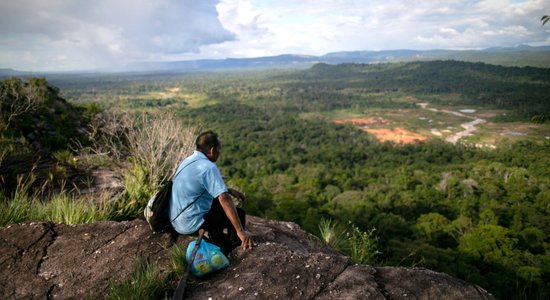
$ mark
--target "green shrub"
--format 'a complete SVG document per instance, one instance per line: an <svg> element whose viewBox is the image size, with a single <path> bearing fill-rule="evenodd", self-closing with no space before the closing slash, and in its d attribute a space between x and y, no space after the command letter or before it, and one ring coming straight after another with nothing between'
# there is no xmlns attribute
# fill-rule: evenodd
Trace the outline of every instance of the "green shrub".
<svg viewBox="0 0 550 300"><path fill-rule="evenodd" d="M349 224L350 228L347 229L336 221L324 219L321 219L319 226L320 236L323 241L329 246L334 249L342 252L350 256L355 263L360 264L372 264L376 262L376 256L381 253L377 250L378 238L374 235L375 227L365 233L356 226L350 223Z"/></svg>
<svg viewBox="0 0 550 300"><path fill-rule="evenodd" d="M349 253L355 263L362 264L371 264L375 263L376 256L380 253L377 249L377 244L378 238L374 235L375 227L366 232L362 231L356 226L352 225L351 231L348 235L349 247Z"/></svg>
<svg viewBox="0 0 550 300"><path fill-rule="evenodd" d="M131 218L141 213L150 198L156 191L156 186L152 186L150 180L149 182L147 173L143 167L136 163L132 163L132 167L127 170L123 173L123 183L124 189L123 193L119 198L112 201L110 206L111 214L110 218L114 220L123 220Z"/></svg>
<svg viewBox="0 0 550 300"><path fill-rule="evenodd" d="M90 152L106 154L119 166L128 166L123 173L123 180L124 190L120 197L110 202L111 220L122 220L134 217L140 214L150 197L157 191L158 187L170 177L180 161L194 150L194 138L197 128L193 126L187 126L173 114L166 113L159 115L136 115L126 114L120 115L114 114L105 116L105 120L100 120L93 131L94 135L92 140L96 141Z"/></svg>

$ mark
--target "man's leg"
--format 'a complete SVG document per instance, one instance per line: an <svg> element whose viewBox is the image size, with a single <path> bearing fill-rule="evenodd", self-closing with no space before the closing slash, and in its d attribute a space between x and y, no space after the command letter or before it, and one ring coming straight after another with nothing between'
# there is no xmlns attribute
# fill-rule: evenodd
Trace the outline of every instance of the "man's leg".
<svg viewBox="0 0 550 300"><path fill-rule="evenodd" d="M218 198L214 198L210 211L204 216L204 221L202 228L208 231L208 235L210 242L220 247L224 253L228 253L241 243L241 242L233 226L222 208ZM241 209L237 207L237 213L244 229L245 224L245 212ZM224 232L224 229L227 230L227 236Z"/></svg>

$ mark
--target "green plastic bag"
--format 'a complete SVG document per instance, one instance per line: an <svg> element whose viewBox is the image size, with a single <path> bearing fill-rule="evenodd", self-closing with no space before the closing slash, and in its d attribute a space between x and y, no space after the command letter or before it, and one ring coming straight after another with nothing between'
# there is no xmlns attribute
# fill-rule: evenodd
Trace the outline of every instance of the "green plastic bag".
<svg viewBox="0 0 550 300"><path fill-rule="evenodd" d="M199 277L208 274L212 272L229 266L229 261L225 255L221 251L219 247L203 240L202 240L197 251L195 258L191 267L190 272L194 275ZM186 259L188 263L191 258L193 250L196 244L196 240L190 243L187 248L186 255Z"/></svg>

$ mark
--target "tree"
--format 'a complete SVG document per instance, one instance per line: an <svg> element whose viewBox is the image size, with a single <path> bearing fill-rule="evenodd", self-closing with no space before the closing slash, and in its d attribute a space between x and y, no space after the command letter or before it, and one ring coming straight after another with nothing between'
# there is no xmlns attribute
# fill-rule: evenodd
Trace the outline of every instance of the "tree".
<svg viewBox="0 0 550 300"><path fill-rule="evenodd" d="M48 88L45 78L30 78L27 83L23 83L20 78L11 78L0 83L0 111L2 118L5 122L7 127L9 127L11 122L18 116L26 112L30 112L36 109L45 96Z"/></svg>

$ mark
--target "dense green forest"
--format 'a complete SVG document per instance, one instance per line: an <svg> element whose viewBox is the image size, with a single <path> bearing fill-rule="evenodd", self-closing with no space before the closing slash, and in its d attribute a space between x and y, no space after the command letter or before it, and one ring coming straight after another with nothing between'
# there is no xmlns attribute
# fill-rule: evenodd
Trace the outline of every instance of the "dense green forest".
<svg viewBox="0 0 550 300"><path fill-rule="evenodd" d="M550 190L549 143L540 144L527 142L500 146L494 152L453 145L440 141L401 146L378 142L359 130L347 126L328 124L321 120L302 120L286 116L270 117L256 109L237 105L220 105L195 111L195 118L200 119L221 133L224 145L223 154L219 165L232 184L244 190L249 198L246 208L253 214L297 222L310 232L316 232L321 217L357 224L363 231L375 227L381 253L379 263L385 265L420 266L442 271L479 284L504 299L513 294L546 296L549 266L548 252Z"/></svg>
<svg viewBox="0 0 550 300"><path fill-rule="evenodd" d="M450 61L390 64L317 65L308 70L225 73L135 74L52 76L48 80L60 88L61 94L85 113L116 111L153 115L169 110L177 113L183 122L218 131L224 148L218 164L229 185L244 191L249 199L243 204L248 213L265 217L296 222L312 233L319 234L320 219L329 219L344 225L351 223L365 232L376 231L378 253L375 264L426 267L476 283L502 299L548 299L550 295L550 140L543 138L499 139L495 149L478 148L459 143L455 145L433 137L425 142L399 145L379 142L375 137L351 125L333 123L327 116L341 112L360 113L384 110L415 109L415 104L404 97L409 95L431 104L449 107L471 106L507 111L491 121L503 122L548 123L550 114L550 69L517 68Z"/></svg>

